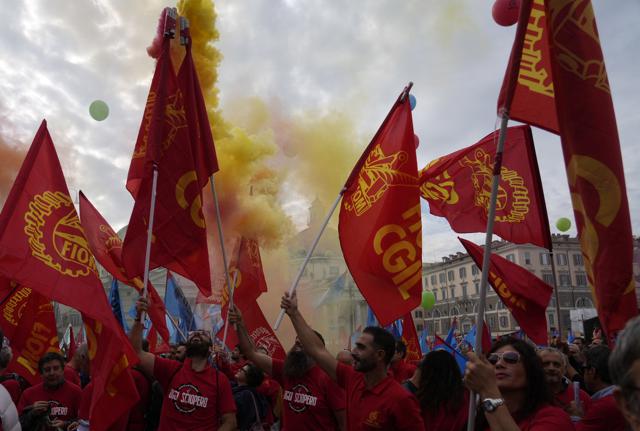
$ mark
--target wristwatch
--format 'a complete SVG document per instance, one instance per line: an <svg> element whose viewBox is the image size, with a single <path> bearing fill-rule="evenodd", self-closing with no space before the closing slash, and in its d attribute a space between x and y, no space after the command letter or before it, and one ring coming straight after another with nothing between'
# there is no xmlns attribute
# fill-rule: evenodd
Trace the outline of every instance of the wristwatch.
<svg viewBox="0 0 640 431"><path fill-rule="evenodd" d="M504 405L504 399L500 398L485 398L481 403L481 407L485 412L490 413L496 410L499 406Z"/></svg>

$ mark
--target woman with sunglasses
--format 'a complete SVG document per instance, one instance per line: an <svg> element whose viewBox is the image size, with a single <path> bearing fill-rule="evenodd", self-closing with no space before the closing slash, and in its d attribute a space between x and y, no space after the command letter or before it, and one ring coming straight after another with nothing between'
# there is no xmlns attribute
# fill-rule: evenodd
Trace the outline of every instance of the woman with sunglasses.
<svg viewBox="0 0 640 431"><path fill-rule="evenodd" d="M563 410L551 405L551 396L546 383L542 364L533 347L521 340L510 337L501 340L494 344L485 359L470 352L464 379L466 386L478 394L480 398L476 420L476 430L490 429L494 431L514 431L518 430L537 431L569 431L574 429L569 416Z"/></svg>

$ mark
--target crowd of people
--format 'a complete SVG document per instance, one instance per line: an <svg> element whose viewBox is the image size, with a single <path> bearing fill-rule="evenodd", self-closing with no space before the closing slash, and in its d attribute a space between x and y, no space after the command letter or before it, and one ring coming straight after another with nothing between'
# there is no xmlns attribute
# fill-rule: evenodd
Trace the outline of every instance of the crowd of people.
<svg viewBox="0 0 640 431"><path fill-rule="evenodd" d="M240 311L231 307L229 321L236 329L239 343L230 355L215 345L210 334L204 331L190 332L185 342L175 346L165 356L149 353L140 318L136 318L128 336L141 362L131 371L140 396L138 403L111 426L110 430L285 430L425 430L458 431L467 429L470 403L476 405L475 430L584 431L640 430L640 318L632 319L619 337L613 351L605 345L597 343L587 346L584 339L578 337L570 344L558 342L555 347L537 347L521 339L506 337L495 340L490 350L481 355L468 351L466 368L462 371L452 354L444 350L431 351L414 364L406 360L406 346L381 327L366 327L350 350L333 355L326 349L322 335L309 326L298 309L295 295L283 297L282 304L298 335L284 360L270 357L266 350L254 344L247 331ZM69 360L57 352L47 352L37 363L42 382L32 386L22 377L6 371L13 355L6 338L0 349L0 418L3 430L76 430L91 429L89 418L92 391L87 346L82 344ZM139 315L147 310L147 301L141 298L137 304Z"/></svg>

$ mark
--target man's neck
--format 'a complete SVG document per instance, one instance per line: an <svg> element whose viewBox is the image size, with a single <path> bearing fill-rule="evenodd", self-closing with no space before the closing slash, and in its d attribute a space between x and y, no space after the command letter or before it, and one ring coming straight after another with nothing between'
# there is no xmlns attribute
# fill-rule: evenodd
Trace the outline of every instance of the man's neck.
<svg viewBox="0 0 640 431"><path fill-rule="evenodd" d="M560 381L552 384L548 384L549 388L553 395L559 394L565 390L565 387L562 381L563 380Z"/></svg>
<svg viewBox="0 0 640 431"><path fill-rule="evenodd" d="M366 385L366 389L370 389L378 384L387 377L387 370L386 366L377 366L376 368L370 371L364 373L364 378Z"/></svg>
<svg viewBox="0 0 640 431"><path fill-rule="evenodd" d="M191 357L191 367L194 371L199 372L205 369L208 365L208 360L207 358L197 357Z"/></svg>

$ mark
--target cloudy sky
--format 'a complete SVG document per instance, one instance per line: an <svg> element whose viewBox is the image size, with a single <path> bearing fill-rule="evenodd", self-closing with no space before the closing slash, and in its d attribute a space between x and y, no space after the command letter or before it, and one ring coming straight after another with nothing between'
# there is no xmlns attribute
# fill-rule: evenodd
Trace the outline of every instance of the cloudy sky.
<svg viewBox="0 0 640 431"><path fill-rule="evenodd" d="M232 119L247 101L262 101L274 116L295 119L328 116L343 118L355 138L349 150L364 148L406 82L413 81L418 104L414 112L414 126L421 143L418 152L420 165L478 140L496 127L495 104L516 27L498 27L491 18L491 0L350 0L217 0L219 41L216 45L223 55L218 82L222 112ZM2 0L0 15L4 27L0 39L0 198L1 201L42 118L47 118L72 193L81 188L115 228L126 225L133 203L123 186L155 63L144 52L153 36L159 11L170 4L157 1L101 0L26 0L17 2ZM621 141L634 232L640 232L640 146L636 143L640 132L640 63L638 59L640 2L635 0L593 0L613 95ZM534 134L550 220L572 215L559 137L537 130ZM423 214L424 258L429 261L461 249L445 221ZM298 228L305 227L309 200L320 193L312 187L300 188L293 174L282 182L278 200ZM112 109L108 120L98 123L89 117L88 106L95 99L104 99ZM328 165L326 175L335 175ZM344 178L333 179L338 185Z"/></svg>

